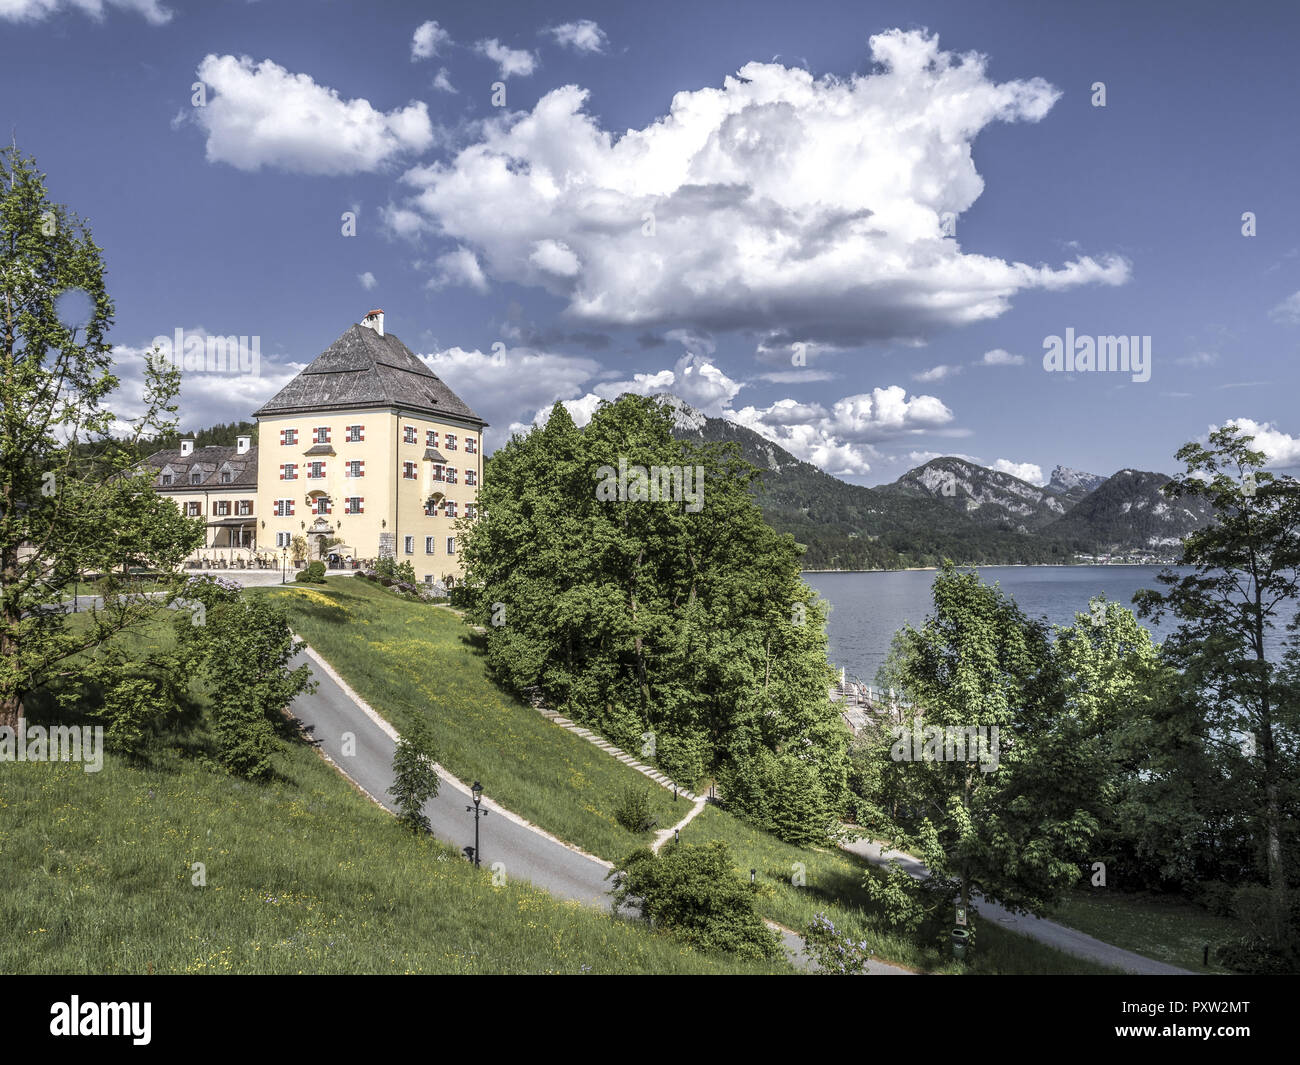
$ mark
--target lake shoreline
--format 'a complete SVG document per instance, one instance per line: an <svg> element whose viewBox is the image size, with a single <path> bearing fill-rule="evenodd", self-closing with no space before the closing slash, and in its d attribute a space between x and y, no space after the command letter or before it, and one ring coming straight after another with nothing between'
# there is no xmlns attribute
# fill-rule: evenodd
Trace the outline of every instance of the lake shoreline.
<svg viewBox="0 0 1300 1065"><path fill-rule="evenodd" d="M937 567L915 567L907 569L873 570L804 570L803 579L830 608L826 625L829 661L856 677L870 683L887 654L895 634L904 624L921 625L933 611L932 587ZM1104 563L1100 564L1011 565L978 567L974 570L986 584L996 584L1015 601L1028 618L1044 620L1053 627L1069 626L1088 615L1090 601L1099 596L1133 610L1132 599L1139 589L1159 589L1158 575L1167 569L1186 573L1182 568L1162 564ZM1177 622L1168 617L1160 624L1145 618L1138 622L1158 642L1169 635Z"/></svg>
<svg viewBox="0 0 1300 1065"><path fill-rule="evenodd" d="M1104 568L1108 569L1121 568L1151 568L1178 567L1178 562L1115 562L1111 563L1047 563L1013 564L1001 563L959 564L957 569L1028 568L1044 569L1051 568L1073 569ZM842 569L814 568L802 569L800 573L819 574L852 574L875 573L938 572L939 566L919 566L869 569Z"/></svg>

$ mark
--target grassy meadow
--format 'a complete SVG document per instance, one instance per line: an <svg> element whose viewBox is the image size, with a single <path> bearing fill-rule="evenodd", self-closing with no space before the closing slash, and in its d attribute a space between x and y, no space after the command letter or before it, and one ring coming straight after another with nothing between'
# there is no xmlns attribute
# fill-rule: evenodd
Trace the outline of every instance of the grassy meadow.
<svg viewBox="0 0 1300 1065"><path fill-rule="evenodd" d="M160 753L149 768L132 767L110 754L101 772L88 774L74 764L0 763L0 973L140 974L145 973L757 973L791 971L690 950L676 941L592 908L561 902L523 883L493 887L489 870L476 870L451 847L403 832L392 817L359 794L307 745L295 745L277 758L278 779L268 785L250 785L209 766L182 742Z"/></svg>
<svg viewBox="0 0 1300 1065"><path fill-rule="evenodd" d="M496 802L563 839L607 860L618 861L649 839L620 827L613 815L625 787L638 787L650 798L650 814L661 829L673 825L689 811L688 804L582 738L552 724L538 712L501 691L490 679L474 633L450 608L404 600L377 583L340 576L323 585L248 589L246 594L268 596L285 606L295 631L320 653L360 696L400 730L406 714L425 714L432 725L442 766L463 781L481 780L488 795Z"/></svg>

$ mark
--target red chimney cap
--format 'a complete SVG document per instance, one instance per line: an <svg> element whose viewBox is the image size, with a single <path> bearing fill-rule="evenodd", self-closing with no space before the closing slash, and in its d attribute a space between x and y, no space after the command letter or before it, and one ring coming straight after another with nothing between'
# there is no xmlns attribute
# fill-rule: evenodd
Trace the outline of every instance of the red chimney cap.
<svg viewBox="0 0 1300 1065"><path fill-rule="evenodd" d="M368 312L365 316L367 318L373 317L384 313L383 309L373 309Z"/></svg>

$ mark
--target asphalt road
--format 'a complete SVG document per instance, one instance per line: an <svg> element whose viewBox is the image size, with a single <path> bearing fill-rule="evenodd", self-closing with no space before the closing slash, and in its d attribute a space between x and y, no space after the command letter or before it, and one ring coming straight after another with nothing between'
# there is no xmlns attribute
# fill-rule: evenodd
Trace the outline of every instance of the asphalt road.
<svg viewBox="0 0 1300 1065"><path fill-rule="evenodd" d="M393 781L392 766L397 732L351 690L318 656L303 652L293 664L308 663L319 686L315 694L300 696L291 706L291 711L308 729L311 736L338 767L374 799L392 811L394 807L387 790ZM606 877L611 865L569 846L513 814L497 807L486 792L481 807L490 812L480 820L480 865L511 879L524 879L558 897L606 907L611 905ZM474 815L465 808L473 803L467 785L439 769L443 782L438 795L424 807L435 836L462 849L474 843ZM344 754L346 734L355 737L355 753Z"/></svg>

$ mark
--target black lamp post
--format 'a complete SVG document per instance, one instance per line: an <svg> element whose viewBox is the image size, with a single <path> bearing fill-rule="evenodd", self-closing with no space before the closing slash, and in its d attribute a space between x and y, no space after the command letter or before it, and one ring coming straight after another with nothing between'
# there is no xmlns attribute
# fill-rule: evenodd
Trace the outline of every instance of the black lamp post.
<svg viewBox="0 0 1300 1065"><path fill-rule="evenodd" d="M480 812L485 818L490 811L481 807L482 794L483 790L481 783L476 780L470 788L473 801L473 806L466 806L466 812L474 811L475 819L475 843L473 849L473 859L476 868L480 867L480 845L479 824Z"/></svg>
<svg viewBox="0 0 1300 1065"><path fill-rule="evenodd" d="M288 550L286 548L282 550L282 585L287 583L287 558Z"/></svg>

